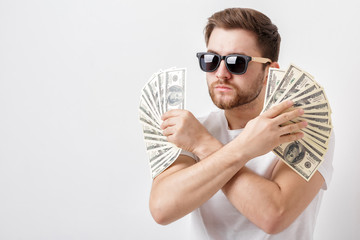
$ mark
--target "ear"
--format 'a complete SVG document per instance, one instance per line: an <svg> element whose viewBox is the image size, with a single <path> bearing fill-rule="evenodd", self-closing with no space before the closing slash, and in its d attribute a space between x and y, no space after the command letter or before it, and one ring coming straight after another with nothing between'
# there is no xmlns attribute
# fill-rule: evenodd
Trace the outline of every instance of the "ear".
<svg viewBox="0 0 360 240"><path fill-rule="evenodd" d="M280 67L278 63L279 62L272 62L266 66L265 77L264 81L263 82L265 86L267 83L268 78L268 74L267 74L269 71L270 66L272 68L277 68L279 69Z"/></svg>
<svg viewBox="0 0 360 240"><path fill-rule="evenodd" d="M278 63L279 62L273 62L269 64L269 67L276 68L278 68L279 70L280 67Z"/></svg>

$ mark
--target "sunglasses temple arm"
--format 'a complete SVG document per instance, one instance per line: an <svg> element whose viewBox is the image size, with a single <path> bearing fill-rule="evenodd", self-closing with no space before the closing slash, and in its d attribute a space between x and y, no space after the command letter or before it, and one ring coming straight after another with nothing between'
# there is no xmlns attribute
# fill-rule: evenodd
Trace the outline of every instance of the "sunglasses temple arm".
<svg viewBox="0 0 360 240"><path fill-rule="evenodd" d="M257 57L253 57L252 56L251 61L262 63L266 64L264 63L271 63L272 61L271 60L267 58Z"/></svg>

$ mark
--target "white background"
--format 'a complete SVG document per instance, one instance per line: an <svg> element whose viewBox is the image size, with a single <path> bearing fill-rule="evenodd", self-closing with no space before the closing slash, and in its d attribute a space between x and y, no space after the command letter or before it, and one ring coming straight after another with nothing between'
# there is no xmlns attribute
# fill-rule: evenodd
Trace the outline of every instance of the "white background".
<svg viewBox="0 0 360 240"><path fill-rule="evenodd" d="M186 218L167 226L159 226L152 220L148 208L148 202L151 180L137 111L141 89L153 72L175 66L187 68L187 108L196 115L201 115L213 109L205 84L205 75L199 70L195 52L206 50L203 38L203 30L207 18L213 13L228 7L248 7L257 9L269 16L278 27L283 39L279 63L284 69L292 62L310 72L325 89L333 110L333 123L336 136L336 145L334 163L335 170L330 189L325 193L317 224L315 239L360 239L360 173L360 160L356 150L359 146L359 105L360 27L359 4L352 0L333 1L211 1L207 0L163 1L68 0L58 1L34 0L0 0L0 239L185 239Z"/></svg>

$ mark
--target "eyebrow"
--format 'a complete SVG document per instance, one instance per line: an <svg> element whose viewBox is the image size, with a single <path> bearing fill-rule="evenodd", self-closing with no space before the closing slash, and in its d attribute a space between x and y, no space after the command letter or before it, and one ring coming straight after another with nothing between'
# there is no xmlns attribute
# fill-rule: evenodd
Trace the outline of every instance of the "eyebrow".
<svg viewBox="0 0 360 240"><path fill-rule="evenodd" d="M236 54L248 56L248 55L243 52L233 52L229 54L226 55ZM214 51L215 50L208 49L207 52L212 53L214 53L220 55L218 52Z"/></svg>
<svg viewBox="0 0 360 240"><path fill-rule="evenodd" d="M217 52L210 49L208 49L207 52L212 53L219 54Z"/></svg>

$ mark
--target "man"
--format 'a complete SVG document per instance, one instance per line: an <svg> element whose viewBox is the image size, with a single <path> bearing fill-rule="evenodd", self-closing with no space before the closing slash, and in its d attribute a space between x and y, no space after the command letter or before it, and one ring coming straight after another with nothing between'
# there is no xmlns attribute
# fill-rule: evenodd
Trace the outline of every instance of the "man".
<svg viewBox="0 0 360 240"><path fill-rule="evenodd" d="M276 26L272 24L270 19L261 13L250 9L227 9L211 16L205 29L205 37L208 53L198 53L201 69L205 71L210 95L214 104L222 110L211 113L199 121L187 110L171 110L162 116L163 122L161 127L168 140L185 150L171 166L153 180L150 198L150 210L156 222L160 224L168 224L190 213L194 235L192 239L311 239L323 191L329 182L332 174L332 164L333 140L331 140L325 161L308 183L274 155L270 150L282 143L294 141L303 137L299 130L307 126L306 121L280 127L281 124L299 116L303 113L303 109L289 110L293 103L289 101L283 102L260 115L263 105L268 67L279 67L277 62L279 53L280 39Z"/></svg>

